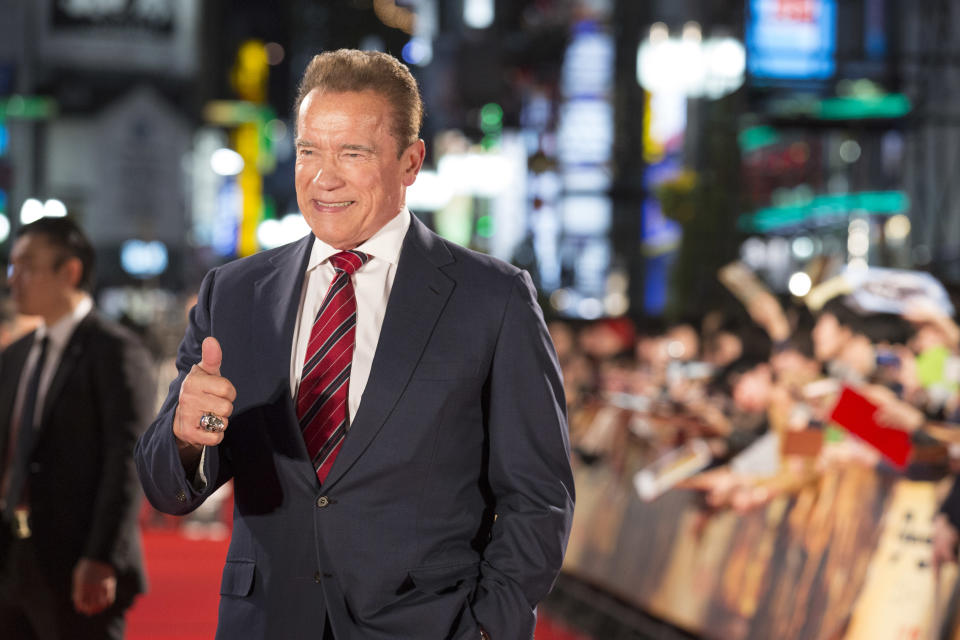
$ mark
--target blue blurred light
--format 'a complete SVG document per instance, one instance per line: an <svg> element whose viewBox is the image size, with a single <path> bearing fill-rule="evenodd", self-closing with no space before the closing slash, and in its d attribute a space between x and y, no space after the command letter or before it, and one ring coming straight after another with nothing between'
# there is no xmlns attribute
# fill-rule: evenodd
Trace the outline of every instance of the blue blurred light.
<svg viewBox="0 0 960 640"><path fill-rule="evenodd" d="M6 155L8 149L9 143L9 129L4 123L0 122L0 156Z"/></svg>
<svg viewBox="0 0 960 640"><path fill-rule="evenodd" d="M571 32L575 36L586 34L598 33L602 31L600 24L597 20L585 19L577 22L572 26Z"/></svg>
<svg viewBox="0 0 960 640"><path fill-rule="evenodd" d="M409 40L402 50L402 58L409 64L421 66L428 64L432 59L433 54L432 45L429 40L418 37L414 37Z"/></svg>
<svg viewBox="0 0 960 640"><path fill-rule="evenodd" d="M162 242L156 241L146 242L139 240L130 240L123 243L121 247L121 267L129 274L138 278L147 278L159 275L165 271L168 264L168 252L166 247Z"/></svg>
<svg viewBox="0 0 960 640"><path fill-rule="evenodd" d="M665 310L668 297L668 285L672 268L676 258L676 252L666 252L644 260L644 299L643 306L646 313L652 316L661 316Z"/></svg>
<svg viewBox="0 0 960 640"><path fill-rule="evenodd" d="M237 248L238 222L242 214L242 196L235 177L226 177L218 192L216 212L209 233L211 240L211 246L216 254L224 257L235 256Z"/></svg>

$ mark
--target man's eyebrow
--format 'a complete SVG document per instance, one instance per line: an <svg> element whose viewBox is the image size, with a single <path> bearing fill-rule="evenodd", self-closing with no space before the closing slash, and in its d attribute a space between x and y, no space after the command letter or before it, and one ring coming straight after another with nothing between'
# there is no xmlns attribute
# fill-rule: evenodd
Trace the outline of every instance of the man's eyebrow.
<svg viewBox="0 0 960 640"><path fill-rule="evenodd" d="M302 138L297 138L295 141L295 147L314 147L315 145L309 141Z"/></svg>
<svg viewBox="0 0 960 640"><path fill-rule="evenodd" d="M341 148L345 150L360 151L369 152L367 153L372 153L376 150L369 146L358 144L344 144Z"/></svg>

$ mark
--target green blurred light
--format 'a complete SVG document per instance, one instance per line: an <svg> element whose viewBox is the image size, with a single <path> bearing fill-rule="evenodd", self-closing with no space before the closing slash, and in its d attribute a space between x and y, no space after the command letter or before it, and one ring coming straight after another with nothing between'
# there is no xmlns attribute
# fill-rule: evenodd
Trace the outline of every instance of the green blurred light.
<svg viewBox="0 0 960 640"><path fill-rule="evenodd" d="M275 140L274 136L282 129L285 136L285 125L276 118L276 114L270 106L260 108L258 116L259 147L257 161L257 167L261 174L265 175L273 172L276 168Z"/></svg>
<svg viewBox="0 0 960 640"><path fill-rule="evenodd" d="M481 148L485 151L489 151L495 149L499 146L500 140L500 136L497 134L487 134L482 138L481 143Z"/></svg>
<svg viewBox="0 0 960 640"><path fill-rule="evenodd" d="M911 109L911 104L909 98L903 94L889 94L878 96L846 97L827 98L821 101L819 105L819 118L832 120L836 119L849 120L877 118L895 118L907 116Z"/></svg>
<svg viewBox="0 0 960 640"><path fill-rule="evenodd" d="M824 433L824 440L827 442L834 443L841 442L846 439L846 431L832 424L826 426Z"/></svg>
<svg viewBox="0 0 960 640"><path fill-rule="evenodd" d="M480 129L486 133L497 132L502 129L503 119L503 109L499 104L493 103L489 103L482 106L480 114L481 118Z"/></svg>
<svg viewBox="0 0 960 640"><path fill-rule="evenodd" d="M232 126L244 123L255 122L260 124L261 128L268 122L276 118L276 114L271 107L245 101L231 100L212 100L205 104L203 110L204 119L210 123L227 126Z"/></svg>
<svg viewBox="0 0 960 640"><path fill-rule="evenodd" d="M775 144L780 141L780 136L774 128L769 126L756 126L745 129L738 134L738 142L742 152L747 153Z"/></svg>
<svg viewBox="0 0 960 640"><path fill-rule="evenodd" d="M57 104L52 98L40 96L32 96L14 95L0 101L0 120L6 119L39 120L49 119L55 116L57 112Z"/></svg>
<svg viewBox="0 0 960 640"><path fill-rule="evenodd" d="M484 238L490 238L493 236L494 228L493 218L488 215L484 215L477 218L476 231L477 235Z"/></svg>
<svg viewBox="0 0 960 640"><path fill-rule="evenodd" d="M262 220L278 219L276 202L274 198L268 195L263 195L263 207Z"/></svg>
<svg viewBox="0 0 960 640"><path fill-rule="evenodd" d="M852 95L821 99L794 97L772 101L769 106L772 115L790 118L808 118L824 120L858 120L876 118L901 118L909 114L913 106L906 95L898 93L892 94L868 94Z"/></svg>
<svg viewBox="0 0 960 640"><path fill-rule="evenodd" d="M843 194L818 195L803 203L761 209L751 214L742 215L738 221L738 226L742 231L763 233L803 223L818 221L848 214L853 211L862 211L870 215L882 215L889 216L907 212L910 207L909 195L901 191L875 191Z"/></svg>

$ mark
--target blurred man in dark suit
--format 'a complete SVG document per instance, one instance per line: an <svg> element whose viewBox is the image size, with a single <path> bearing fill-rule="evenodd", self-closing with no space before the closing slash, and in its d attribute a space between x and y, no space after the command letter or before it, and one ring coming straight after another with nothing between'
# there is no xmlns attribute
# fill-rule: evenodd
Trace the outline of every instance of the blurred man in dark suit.
<svg viewBox="0 0 960 640"><path fill-rule="evenodd" d="M0 359L0 633L5 640L122 639L125 611L145 586L137 514L140 494L132 460L134 441L149 422L153 404L152 363L149 354L133 334L101 316L94 308L90 292L94 250L78 226L68 218L44 218L20 229L12 251L9 282L18 311L43 317L39 328L11 344Z"/></svg>

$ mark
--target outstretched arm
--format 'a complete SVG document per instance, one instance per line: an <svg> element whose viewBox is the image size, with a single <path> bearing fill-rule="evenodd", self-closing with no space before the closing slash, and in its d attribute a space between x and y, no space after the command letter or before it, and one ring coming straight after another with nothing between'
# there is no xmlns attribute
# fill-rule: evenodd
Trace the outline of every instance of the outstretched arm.
<svg viewBox="0 0 960 640"><path fill-rule="evenodd" d="M164 512L178 515L190 512L231 476L230 471L217 447L225 436L225 432L209 432L200 427L200 417L208 412L222 416L225 427L232 412L236 392L230 381L218 375L222 354L219 344L211 335L211 301L216 271L211 271L204 279L196 305L191 312L187 330L178 352L177 364L179 375L171 385L166 399L156 419L136 445L135 456L137 469L145 494L153 506Z"/></svg>

